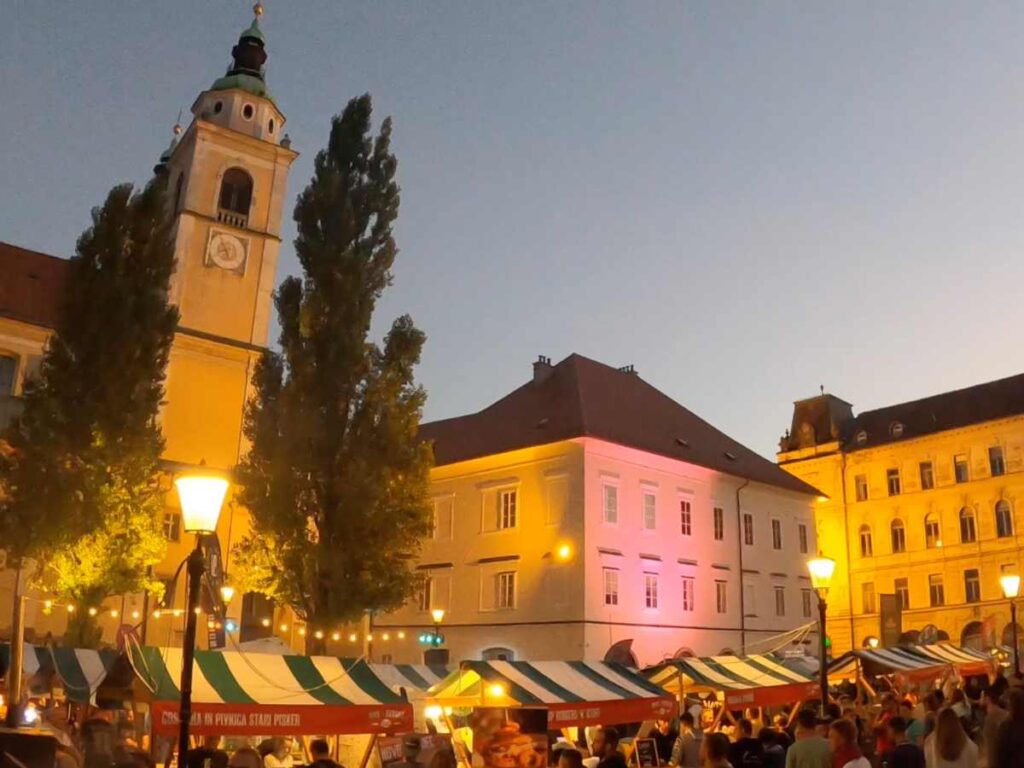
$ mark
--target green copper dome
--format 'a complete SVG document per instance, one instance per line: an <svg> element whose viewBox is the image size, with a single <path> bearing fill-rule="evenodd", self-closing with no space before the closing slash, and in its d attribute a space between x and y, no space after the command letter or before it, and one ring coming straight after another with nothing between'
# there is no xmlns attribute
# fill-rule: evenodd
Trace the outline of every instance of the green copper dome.
<svg viewBox="0 0 1024 768"><path fill-rule="evenodd" d="M216 91L234 89L239 89L258 97L264 98L274 103L274 99L268 87L262 79L246 73L228 73L215 81L210 88L211 91Z"/></svg>

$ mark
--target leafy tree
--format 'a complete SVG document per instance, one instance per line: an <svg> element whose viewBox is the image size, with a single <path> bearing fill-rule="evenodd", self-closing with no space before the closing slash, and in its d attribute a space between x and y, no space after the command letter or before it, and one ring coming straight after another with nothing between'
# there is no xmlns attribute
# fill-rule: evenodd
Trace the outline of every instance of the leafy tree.
<svg viewBox="0 0 1024 768"><path fill-rule="evenodd" d="M252 531L236 548L236 563L247 585L285 603L314 628L329 629L337 623L356 620L367 610L387 610L401 605L415 586L411 563L422 538L429 532L428 483L431 450L416 437L425 394L412 378L425 338L407 315L395 320L381 347L367 340L376 301L391 281L396 248L392 232L399 205L395 157L390 153L391 121L385 119L376 138L370 137L371 99L367 94L350 102L341 115L334 118L327 148L316 155L314 178L300 196L294 213L299 232L295 244L304 277L285 280L275 298L281 325L280 354L266 353L254 373L255 396L246 413L245 432L253 447L239 468L242 501L251 513ZM307 649L320 650L311 631L307 636Z"/></svg>
<svg viewBox="0 0 1024 768"><path fill-rule="evenodd" d="M165 204L165 179L158 177L137 194L129 184L114 187L102 206L92 211L92 225L79 239L68 267L68 279L58 328L48 343L39 372L26 386L23 413L4 434L5 449L0 454L0 539L15 567L30 559L52 566L45 572L60 596L83 606L94 606L111 594L159 587L147 575L150 566L161 560L164 546L157 518L164 504L158 481L158 462L164 444L157 418L163 394L163 380L179 313L167 300L174 266L172 222ZM95 622L84 610L76 613L69 627L69 640L94 644L98 639Z"/></svg>

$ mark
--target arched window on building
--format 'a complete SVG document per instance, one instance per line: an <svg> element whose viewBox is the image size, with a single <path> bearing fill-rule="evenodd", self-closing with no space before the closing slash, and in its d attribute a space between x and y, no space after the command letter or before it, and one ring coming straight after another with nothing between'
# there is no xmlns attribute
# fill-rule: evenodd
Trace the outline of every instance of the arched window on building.
<svg viewBox="0 0 1024 768"><path fill-rule="evenodd" d="M246 227L252 199L253 185L251 176L243 169L235 167L227 170L223 175L218 202L218 220L231 225L239 227Z"/></svg>
<svg viewBox="0 0 1024 768"><path fill-rule="evenodd" d="M938 514L934 513L928 513L925 517L924 523L925 533L926 547L930 549L938 547L942 545L941 530Z"/></svg>
<svg viewBox="0 0 1024 768"><path fill-rule="evenodd" d="M972 649L982 651L985 647L983 626L981 622L977 621L972 621L965 626L961 635L961 646Z"/></svg>
<svg viewBox="0 0 1024 768"><path fill-rule="evenodd" d="M906 536L904 524L902 520L898 518L893 520L890 527L891 537L891 548L893 553L901 553L906 551Z"/></svg>
<svg viewBox="0 0 1024 768"><path fill-rule="evenodd" d="M968 507L963 507L960 511L959 515L960 531L960 538L962 543L971 543L977 541L977 528L974 510Z"/></svg>
<svg viewBox="0 0 1024 768"><path fill-rule="evenodd" d="M995 506L995 512L997 536L1001 538L1009 537L1013 536L1014 530L1012 510L1009 503L1005 500L999 500Z"/></svg>
<svg viewBox="0 0 1024 768"><path fill-rule="evenodd" d="M861 557L873 557L873 545L871 528L866 524L861 526L859 530L860 546Z"/></svg>
<svg viewBox="0 0 1024 768"><path fill-rule="evenodd" d="M485 661L515 661L515 654L512 649L504 647L491 647L482 651L481 658Z"/></svg>

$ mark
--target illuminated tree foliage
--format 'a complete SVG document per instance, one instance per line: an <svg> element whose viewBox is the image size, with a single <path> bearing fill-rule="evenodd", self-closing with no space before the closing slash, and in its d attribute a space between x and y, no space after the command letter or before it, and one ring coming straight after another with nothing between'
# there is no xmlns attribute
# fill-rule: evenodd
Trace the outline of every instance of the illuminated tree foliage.
<svg viewBox="0 0 1024 768"><path fill-rule="evenodd" d="M391 229L400 207L395 158L390 151L391 122L385 119L376 138L371 137L371 101L368 95L350 101L342 115L334 118L327 148L316 156L314 177L300 196L294 213L299 232L295 244L304 277L285 280L275 298L281 325L280 354L266 353L254 373L255 397L246 414L245 433L253 448L239 469L243 503L251 512L252 532L236 549L236 575L245 579L244 584L286 604L314 628L328 629L340 622L356 620L367 610L387 610L401 605L415 586L411 562L429 529L428 484L430 450L416 437L425 395L412 376L426 338L407 315L394 321L381 346L367 340L376 301L391 281L396 248ZM310 631L306 646L317 646Z"/></svg>
<svg viewBox="0 0 1024 768"><path fill-rule="evenodd" d="M156 587L146 573L163 555L164 542L157 522L164 498L158 483L158 462L164 443L156 416L163 396L165 370L179 313L167 300L174 261L171 221L164 203L165 179L159 177L135 194L131 185L115 186L102 206L92 211L92 225L80 238L70 263L61 319L45 351L40 370L26 385L23 414L5 431L0 460L0 539L12 566L31 560L45 566L40 576L53 585L59 596L82 607L96 606L108 595ZM94 620L83 610L74 613L67 642L94 644L99 640Z"/></svg>

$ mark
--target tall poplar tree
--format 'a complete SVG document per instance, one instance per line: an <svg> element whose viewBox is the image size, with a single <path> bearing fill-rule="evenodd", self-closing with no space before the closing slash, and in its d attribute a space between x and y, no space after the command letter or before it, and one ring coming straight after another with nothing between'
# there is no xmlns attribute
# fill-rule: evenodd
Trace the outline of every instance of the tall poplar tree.
<svg viewBox="0 0 1024 768"><path fill-rule="evenodd" d="M62 597L83 607L96 606L108 595L161 587L148 576L150 566L160 561L165 547L157 517L164 507L157 466L164 443L157 418L164 390L163 383L178 312L169 302L169 286L174 267L172 221L165 203L165 178L157 177L137 194L129 183L112 188L103 205L92 211L92 225L80 238L70 264L59 324L46 348L39 373L26 384L23 413L4 434L4 449L0 454L0 538L13 567L32 559L46 567L36 573ZM94 646L99 640L98 627L85 609L71 615L67 642Z"/></svg>
<svg viewBox="0 0 1024 768"><path fill-rule="evenodd" d="M391 122L385 119L376 138L371 135L371 99L367 94L351 101L333 121L328 146L316 156L314 177L299 198L294 217L299 229L295 244L304 277L286 279L275 298L281 326L280 353L266 353L253 375L256 394L246 413L245 432L253 447L238 470L243 502L251 513L252 531L237 547L235 574L246 571L246 584L289 606L313 628L328 630L337 623L359 619L365 610L387 610L401 605L415 586L411 561L429 528L428 485L430 450L416 437L425 395L412 376L426 338L407 315L395 320L381 346L367 340L376 302L390 282L397 248L391 230L399 209L399 189L395 181L396 159L390 150ZM309 631L306 646L318 649Z"/></svg>

